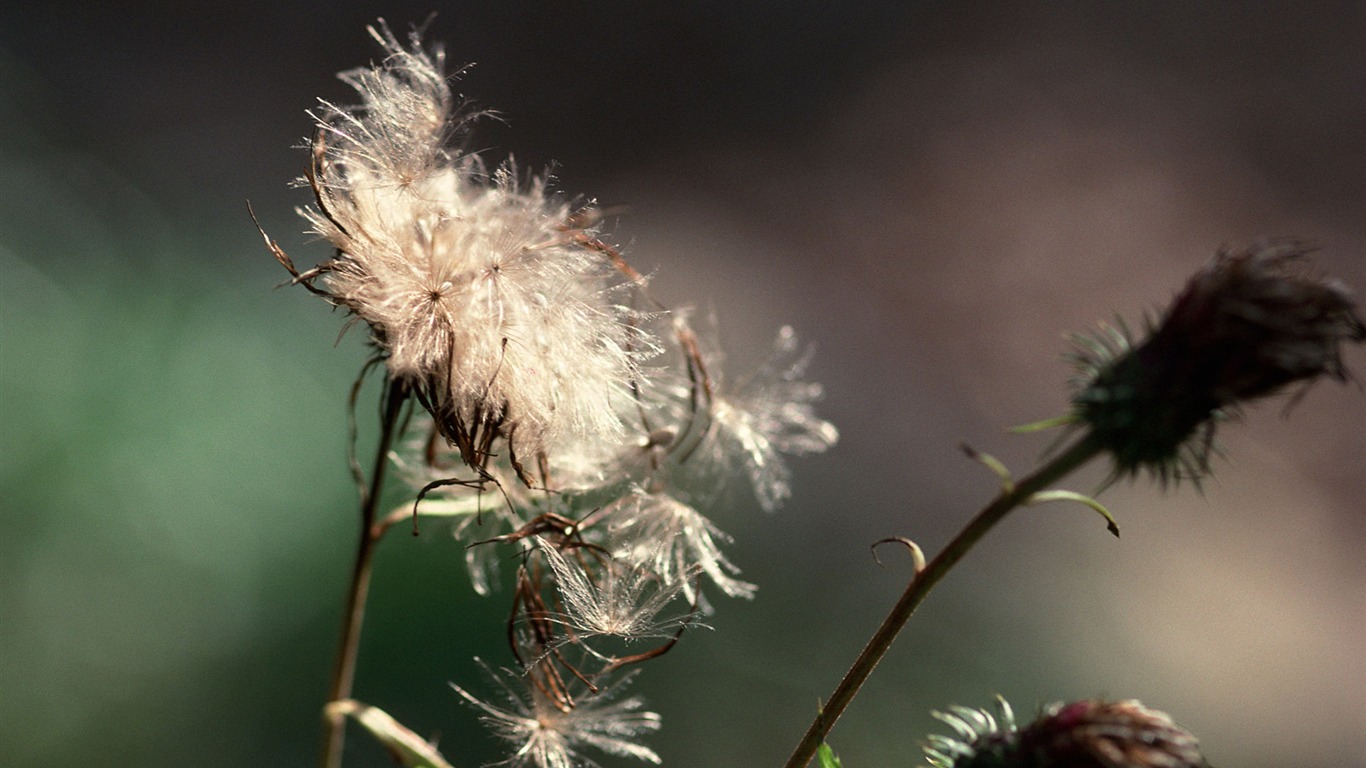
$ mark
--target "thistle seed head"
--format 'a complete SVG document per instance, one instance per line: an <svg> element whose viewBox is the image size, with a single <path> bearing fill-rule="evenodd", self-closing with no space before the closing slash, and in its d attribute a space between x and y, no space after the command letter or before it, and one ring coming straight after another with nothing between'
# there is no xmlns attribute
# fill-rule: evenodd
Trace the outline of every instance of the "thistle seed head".
<svg viewBox="0 0 1366 768"><path fill-rule="evenodd" d="M465 462L483 469L500 438L512 455L531 462L564 440L618 441L625 432L620 415L638 378L638 363L657 348L621 295L634 289L590 230L594 218L552 195L543 179L520 181L511 163L489 175L478 157L464 152L453 142L477 114L462 106L451 90L439 49L425 49L416 33L406 46L383 25L370 30L386 54L380 63L340 75L358 94L361 102L350 107L323 102L313 115L312 163L304 181L314 191L315 207L301 211L316 233L334 245L337 256L294 278L366 322L393 379L413 390Z"/></svg>

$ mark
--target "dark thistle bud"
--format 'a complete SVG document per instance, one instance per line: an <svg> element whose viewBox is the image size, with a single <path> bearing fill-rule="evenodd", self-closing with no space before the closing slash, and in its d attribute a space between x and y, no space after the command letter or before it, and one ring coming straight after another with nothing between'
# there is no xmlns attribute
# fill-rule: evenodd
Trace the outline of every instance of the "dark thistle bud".
<svg viewBox="0 0 1366 768"><path fill-rule="evenodd" d="M1215 422L1233 414L1240 403L1267 396L1296 381L1307 386L1324 375L1343 382L1349 377L1339 351L1342 341L1362 342L1366 331L1350 293L1341 283L1309 274L1303 259L1311 249L1298 241L1275 241L1235 253L1223 251L1206 268L1194 276L1156 325L1150 325L1142 342L1132 344L1125 329L1106 328L1100 338L1078 339L1079 392L1073 398L1075 419L1088 427L1093 439L1113 455L1117 475L1134 474L1146 468L1163 482L1184 477L1197 480L1207 473Z"/></svg>
<svg viewBox="0 0 1366 768"><path fill-rule="evenodd" d="M1206 766L1194 736L1175 724L1167 714L1149 709L1135 700L1112 702L1089 700L1049 705L1030 725L1016 729L1005 701L999 700L999 714L995 717L985 711L959 707L934 715L955 729L958 737L932 736L926 750L929 764L938 768L1202 768Z"/></svg>
<svg viewBox="0 0 1366 768"><path fill-rule="evenodd" d="M1113 702L1085 700L1071 703L1050 705L1034 723L1019 732L1019 750L1027 759L1026 765L1041 768L1198 768L1205 765L1194 736L1174 723L1166 713L1149 709L1136 700Z"/></svg>

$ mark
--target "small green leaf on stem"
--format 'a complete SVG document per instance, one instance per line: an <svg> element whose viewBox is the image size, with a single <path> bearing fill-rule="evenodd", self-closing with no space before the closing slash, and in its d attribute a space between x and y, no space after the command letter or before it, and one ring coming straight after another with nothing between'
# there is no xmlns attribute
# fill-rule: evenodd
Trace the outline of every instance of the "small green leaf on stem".
<svg viewBox="0 0 1366 768"><path fill-rule="evenodd" d="M391 754L398 763L408 768L453 768L433 745L399 723L382 710L351 699L344 699L329 703L326 708L328 716L349 716L371 733Z"/></svg>
<svg viewBox="0 0 1366 768"><path fill-rule="evenodd" d="M840 758L834 753L832 748L828 744L823 742L818 749L817 755L819 762L820 768L842 768L842 764Z"/></svg>

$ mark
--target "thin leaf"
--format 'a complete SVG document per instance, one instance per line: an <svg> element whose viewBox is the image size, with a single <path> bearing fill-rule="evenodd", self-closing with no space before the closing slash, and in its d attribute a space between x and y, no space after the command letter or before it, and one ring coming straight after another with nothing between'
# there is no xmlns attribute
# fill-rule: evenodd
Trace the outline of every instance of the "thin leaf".
<svg viewBox="0 0 1366 768"><path fill-rule="evenodd" d="M398 763L409 768L453 768L433 745L399 723L382 710L351 699L346 699L333 702L326 706L329 716L349 716L372 734L390 753Z"/></svg>
<svg viewBox="0 0 1366 768"><path fill-rule="evenodd" d="M1053 417L1022 425L1011 427L1008 431L1017 434L1027 434L1070 425L1078 422L1078 417L1074 414L1070 413L1061 416Z"/></svg>
<svg viewBox="0 0 1366 768"><path fill-rule="evenodd" d="M489 499L482 499L477 495L456 498L424 498L415 506L418 516L441 517L464 517L473 516L488 509ZM402 508L406 511L411 512L413 506L405 504Z"/></svg>
<svg viewBox="0 0 1366 768"><path fill-rule="evenodd" d="M1035 504L1056 501L1071 501L1085 505L1095 511L1107 520L1107 529L1118 538L1120 534L1116 520L1106 507L1090 496L1066 490L1052 490L1050 491L1042 491L1031 495L1025 503L1031 506Z"/></svg>
<svg viewBox="0 0 1366 768"><path fill-rule="evenodd" d="M1014 491L1014 481L1008 468L996 458L988 454L980 452L965 443L959 447L969 458L981 464L996 474L999 479L1002 493L1008 494Z"/></svg>

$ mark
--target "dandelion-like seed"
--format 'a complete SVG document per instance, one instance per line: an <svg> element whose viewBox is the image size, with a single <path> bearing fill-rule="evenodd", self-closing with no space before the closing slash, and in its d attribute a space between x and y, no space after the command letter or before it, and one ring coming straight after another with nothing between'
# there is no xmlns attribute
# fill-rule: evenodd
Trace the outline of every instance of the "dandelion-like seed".
<svg viewBox="0 0 1366 768"><path fill-rule="evenodd" d="M498 764L521 768L576 768L582 765L597 765L579 750L589 747L610 755L634 758L656 764L662 761L654 751L636 742L639 735L659 730L661 718L655 713L641 710L645 703L638 697L616 699L635 673L623 675L607 686L578 698L569 706L558 704L529 682L526 677L509 672L500 675L487 670L505 695L507 706L498 706L485 702L456 685L451 685L465 700L484 713L481 720L513 750L510 758Z"/></svg>
<svg viewBox="0 0 1366 768"><path fill-rule="evenodd" d="M432 414L443 437L457 447L465 463L483 469L498 438L505 439L513 458L535 459L564 439L619 440L623 433L618 401L629 396L640 359L656 347L614 293L627 286L584 223L590 219L551 197L543 179L520 185L510 165L489 176L478 158L461 152L452 143L474 114L460 107L445 77L443 54L423 48L416 33L406 48L383 26L369 30L387 54L380 64L341 75L362 97L359 106L344 107L322 102L311 147L313 159L306 181L315 193L316 207L302 212L316 232L337 248L336 257L300 274L279 250L276 254L297 280L367 323L394 379L408 384Z"/></svg>
<svg viewBox="0 0 1366 768"><path fill-rule="evenodd" d="M721 552L718 541L728 541L729 537L693 507L666 494L638 491L621 499L603 512L615 543L614 555L623 560L644 567L666 582L680 584L684 595L690 600L696 599L691 575L699 571L705 574L726 596L751 598L758 589L755 585L733 577L740 572Z"/></svg>
<svg viewBox="0 0 1366 768"><path fill-rule="evenodd" d="M1303 262L1310 249L1297 241L1281 241L1258 245L1239 253L1221 252L1209 266L1194 276L1142 342L1133 345L1123 330L1108 330L1098 339L1082 340L1079 356L1080 387L1073 399L1074 414L1098 443L1113 455L1117 476L1147 470L1163 481L1206 475L1216 420L1233 414L1239 404L1269 395L1297 381L1306 386L1325 376L1341 381L1349 378L1341 357L1341 343L1366 340L1366 330L1349 291L1342 284L1307 274Z"/></svg>
<svg viewBox="0 0 1366 768"><path fill-rule="evenodd" d="M781 456L824 452L838 441L838 431L831 423L816 417L813 404L824 395L820 384L802 380L814 351L800 349L794 329L787 325L779 330L772 356L755 374L738 384L734 390L717 398L713 414L717 427L724 436L738 446L760 504L767 512L775 509L791 496L790 471Z"/></svg>
<svg viewBox="0 0 1366 768"><path fill-rule="evenodd" d="M550 567L565 610L562 620L577 633L587 636L608 636L626 640L668 636L689 623L689 614L660 619L662 610L678 597L688 582L684 580L665 581L650 570L625 560L608 559L591 574L580 562L566 557L554 547L538 539L538 548Z"/></svg>
<svg viewBox="0 0 1366 768"><path fill-rule="evenodd" d="M822 385L802 380L813 355L813 348L801 349L794 330L787 325L779 330L772 354L759 369L733 383L725 381L720 370L720 354L711 350L704 353L684 314L675 319L676 333L691 344L692 364L702 369L694 374L704 379L702 387L707 400L707 428L702 455L706 478L715 489L737 463L743 466L762 509L774 511L791 495L790 472L783 455L797 456L825 451L838 441L838 429L815 414L814 403L824 395Z"/></svg>

